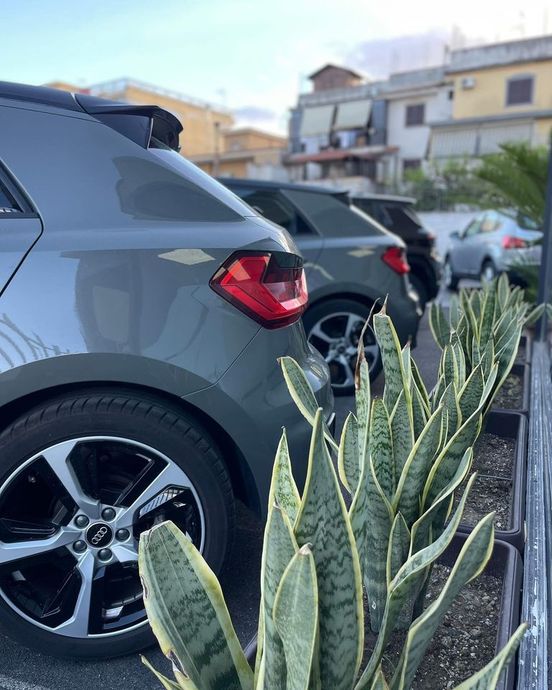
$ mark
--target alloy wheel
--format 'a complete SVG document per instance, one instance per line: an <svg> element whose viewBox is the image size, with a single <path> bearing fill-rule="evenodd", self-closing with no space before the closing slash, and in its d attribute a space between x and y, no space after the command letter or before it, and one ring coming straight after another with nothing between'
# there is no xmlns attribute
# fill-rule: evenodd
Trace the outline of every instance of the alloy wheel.
<svg viewBox="0 0 552 690"><path fill-rule="evenodd" d="M450 288L452 284L453 280L452 268L448 259L444 262L443 271L443 280L445 287Z"/></svg>
<svg viewBox="0 0 552 690"><path fill-rule="evenodd" d="M482 284L485 285L491 283L494 279L496 275L496 272L493 265L490 263L486 263L483 267L481 272L480 279Z"/></svg>
<svg viewBox="0 0 552 690"><path fill-rule="evenodd" d="M170 519L181 528L201 551L204 544L204 513L198 496L187 476L176 463L152 448L132 440L116 437L91 436L68 440L44 449L23 463L0 487L0 596L21 616L35 625L56 634L76 638L85 638L118 635L147 623L137 565L137 552L140 533L159 522Z"/></svg>
<svg viewBox="0 0 552 690"><path fill-rule="evenodd" d="M355 373L358 345L365 322L365 317L351 312L336 312L327 315L317 321L309 332L308 339L310 343L316 347L323 356L328 364L334 389L344 389L354 385ZM376 365L380 354L373 330L369 325L364 334L364 342L366 359L371 373Z"/></svg>

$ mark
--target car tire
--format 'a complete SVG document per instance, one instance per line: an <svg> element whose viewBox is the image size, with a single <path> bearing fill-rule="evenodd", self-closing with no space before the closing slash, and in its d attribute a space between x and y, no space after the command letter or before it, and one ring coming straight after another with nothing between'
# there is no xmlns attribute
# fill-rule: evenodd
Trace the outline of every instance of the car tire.
<svg viewBox="0 0 552 690"><path fill-rule="evenodd" d="M15 420L0 436L0 536L4 557L0 561L0 623L8 635L24 645L44 653L73 658L106 658L132 653L154 642L143 608L135 555L140 532L165 519L172 519L189 535L216 573L221 569L231 543L236 515L230 480L220 451L212 437L192 415L156 397L132 391L110 389L66 394L41 404ZM12 532L6 533L5 525L19 525L35 536L29 555L16 561L16 572L8 548L19 548ZM54 553L41 544L46 524L55 531L53 539L64 539ZM81 533L75 532L79 520L87 527ZM108 548L99 548L105 538L112 538ZM42 579L34 578L39 562ZM37 525L41 526L40 538L36 539Z"/></svg>
<svg viewBox="0 0 552 690"><path fill-rule="evenodd" d="M451 291L456 291L459 283L459 279L454 273L451 262L449 257L447 256L444 263L443 268L443 283L446 288Z"/></svg>
<svg viewBox="0 0 552 690"><path fill-rule="evenodd" d="M355 300L338 298L328 300L312 306L306 313L303 320L309 342L320 351L329 366L332 380L332 387L335 395L352 395L354 391L354 375L357 352L358 341L362 328L370 314L370 307ZM370 369L370 376L373 381L382 369L381 355L372 329L370 326L365 332L366 354Z"/></svg>
<svg viewBox="0 0 552 690"><path fill-rule="evenodd" d="M490 283L496 277L498 273L494 264L491 260L486 260L483 264L481 268L480 277L480 281L482 285Z"/></svg>
<svg viewBox="0 0 552 690"><path fill-rule="evenodd" d="M409 273L409 279L411 286L416 293L422 311L425 311L426 305L429 300L428 295L428 290L426 286L423 278L421 275L414 273Z"/></svg>

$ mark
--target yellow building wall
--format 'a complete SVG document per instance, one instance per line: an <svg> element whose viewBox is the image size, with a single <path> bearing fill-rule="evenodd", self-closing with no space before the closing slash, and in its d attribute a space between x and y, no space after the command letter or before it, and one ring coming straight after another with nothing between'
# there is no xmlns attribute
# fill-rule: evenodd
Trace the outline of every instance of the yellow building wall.
<svg viewBox="0 0 552 690"><path fill-rule="evenodd" d="M542 61L463 72L452 75L455 83L453 107L453 118L456 119L523 112L538 110L552 109L552 61ZM513 106L506 106L507 81L510 77L518 75L530 75L534 76L533 103ZM462 80L467 77L475 78L475 87L471 89L462 89Z"/></svg>
<svg viewBox="0 0 552 690"><path fill-rule="evenodd" d="M280 137L254 130L247 130L224 133L225 151L246 150L272 148L284 148L286 144L286 137Z"/></svg>
<svg viewBox="0 0 552 690"><path fill-rule="evenodd" d="M248 176L247 168L248 160L241 160L237 161L219 161L217 176L226 177L244 178ZM211 175L215 174L213 161L205 162L196 163L200 169Z"/></svg>
<svg viewBox="0 0 552 690"><path fill-rule="evenodd" d="M184 128L180 136L181 153L186 156L191 156L215 151L218 145L219 150L223 150L223 131L233 125L234 120L231 114L200 105L173 98L138 87L131 83L120 93L115 94L111 93L104 95L112 99L121 99L134 104L153 104L172 112L180 121ZM217 132L217 121L219 125Z"/></svg>
<svg viewBox="0 0 552 690"><path fill-rule="evenodd" d="M552 128L552 118L550 119L540 119L535 121L535 141L534 143L538 145L549 145Z"/></svg>
<svg viewBox="0 0 552 690"><path fill-rule="evenodd" d="M140 89L130 85L125 91L125 99L134 103L153 103L173 113L180 121L184 128L180 136L181 151L183 155L188 156L216 151L217 145L220 150L223 146L222 139L222 130L231 126L234 121L231 114L217 111L213 109L196 105ZM219 133L216 126L217 121L219 125Z"/></svg>

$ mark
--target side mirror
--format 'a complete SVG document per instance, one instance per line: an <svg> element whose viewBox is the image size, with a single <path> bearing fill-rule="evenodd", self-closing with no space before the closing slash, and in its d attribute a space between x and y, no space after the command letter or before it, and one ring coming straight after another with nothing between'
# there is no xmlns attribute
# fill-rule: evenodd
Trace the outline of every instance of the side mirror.
<svg viewBox="0 0 552 690"><path fill-rule="evenodd" d="M461 239L461 235L459 231L453 231L450 235L450 239L456 240L460 240Z"/></svg>

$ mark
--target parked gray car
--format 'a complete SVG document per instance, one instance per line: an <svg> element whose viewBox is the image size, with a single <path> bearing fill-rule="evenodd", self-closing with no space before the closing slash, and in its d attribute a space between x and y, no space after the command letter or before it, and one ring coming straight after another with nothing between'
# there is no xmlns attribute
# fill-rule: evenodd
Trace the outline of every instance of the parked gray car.
<svg viewBox="0 0 552 690"><path fill-rule="evenodd" d="M415 294L411 289L408 279L409 267L402 241L356 207L350 206L347 194L324 188L253 180L225 178L221 181L262 215L287 230L294 238L304 258L309 290L309 306L303 318L309 340L324 356L330 368L334 393L348 395L354 391L354 373L358 343L363 326L375 302L379 300L381 305L388 295L388 312L392 317L402 345L410 338L414 346L421 312ZM380 352L371 328L365 331L365 350L372 377L378 374L382 365Z"/></svg>
<svg viewBox="0 0 552 690"><path fill-rule="evenodd" d="M528 220L520 219L505 211L489 210L475 216L462 232L453 232L450 237L451 243L445 257L443 272L443 282L448 289L455 290L458 286L459 280L463 278L479 279L482 283L491 281L498 273L507 272L512 282L524 284L523 272L528 268L540 265L542 232Z"/></svg>
<svg viewBox="0 0 552 690"><path fill-rule="evenodd" d="M304 476L310 431L290 398L276 358L291 354L304 370L329 420L333 401L327 365L307 342L300 318L307 303L303 262L291 237L258 214L175 152L181 125L171 114L156 107L139 107L41 88L0 82L0 621L8 635L43 652L76 657L113 656L138 649L153 640L145 616L137 567L137 544L141 532L160 520L171 519L187 533L217 572L223 563L231 541L237 498L263 517L266 506L273 458L282 426L286 426L297 477Z"/></svg>

